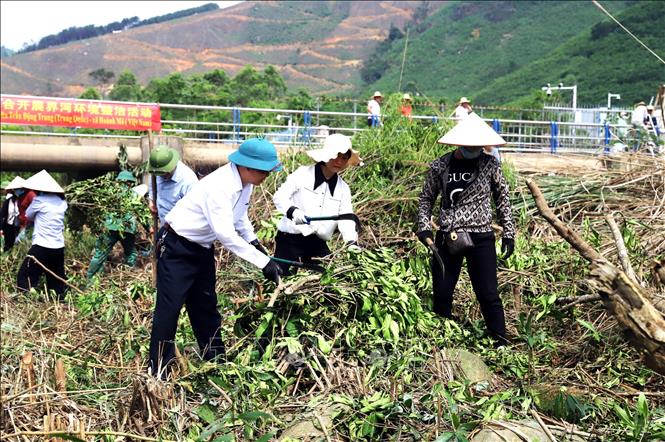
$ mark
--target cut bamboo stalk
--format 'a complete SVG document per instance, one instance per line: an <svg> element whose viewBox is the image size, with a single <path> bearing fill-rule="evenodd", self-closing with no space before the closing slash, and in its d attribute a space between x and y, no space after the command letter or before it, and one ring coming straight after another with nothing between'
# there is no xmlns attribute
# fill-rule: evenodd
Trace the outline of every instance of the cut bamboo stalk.
<svg viewBox="0 0 665 442"><path fill-rule="evenodd" d="M62 359L57 359L55 363L55 368L54 372L55 378L55 387L56 391L60 392L63 397L67 397L66 390L66 373L64 363Z"/></svg>
<svg viewBox="0 0 665 442"><path fill-rule="evenodd" d="M605 218L609 226L615 242L620 263L627 276L635 282L639 284L639 282L631 265L628 254L620 229L616 222L612 213L608 213Z"/></svg>
<svg viewBox="0 0 665 442"><path fill-rule="evenodd" d="M31 351L28 351L22 355L21 362L22 371L24 375L26 387L28 389L32 389L35 385L35 375L33 355ZM30 393L28 396L30 402L34 403L36 400L34 395Z"/></svg>

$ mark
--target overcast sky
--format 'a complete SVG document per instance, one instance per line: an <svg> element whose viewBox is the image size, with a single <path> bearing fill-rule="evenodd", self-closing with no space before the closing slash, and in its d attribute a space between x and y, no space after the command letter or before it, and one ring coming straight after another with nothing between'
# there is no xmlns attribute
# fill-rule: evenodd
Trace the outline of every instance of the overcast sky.
<svg viewBox="0 0 665 442"><path fill-rule="evenodd" d="M37 43L41 38L51 34L55 34L71 26L104 25L134 16L145 19L203 5L209 3L217 3L221 9L240 2L238 1L86 1L32 1L0 0L0 30L2 46L15 50L19 49L26 43Z"/></svg>

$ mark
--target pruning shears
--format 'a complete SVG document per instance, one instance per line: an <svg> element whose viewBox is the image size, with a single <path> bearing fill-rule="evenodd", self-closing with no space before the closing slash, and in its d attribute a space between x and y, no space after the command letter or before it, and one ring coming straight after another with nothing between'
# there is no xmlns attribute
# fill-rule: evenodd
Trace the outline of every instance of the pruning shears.
<svg viewBox="0 0 665 442"><path fill-rule="evenodd" d="M341 214L329 216L322 216L312 217L306 216L305 218L309 224L312 221L317 221L338 220L350 220L355 222L356 227L356 231L359 232L362 230L362 226L360 220L356 214L352 213L344 213L346 214Z"/></svg>
<svg viewBox="0 0 665 442"><path fill-rule="evenodd" d="M442 272L442 278L446 277L445 276L445 266L432 239L430 238L426 238L425 241L426 242L428 247L432 252L440 267Z"/></svg>
<svg viewBox="0 0 665 442"><path fill-rule="evenodd" d="M322 266L317 264L311 263L305 263L294 261L284 259L271 256L268 257L275 262L291 265L297 267L306 269L321 273L323 273L327 270Z"/></svg>

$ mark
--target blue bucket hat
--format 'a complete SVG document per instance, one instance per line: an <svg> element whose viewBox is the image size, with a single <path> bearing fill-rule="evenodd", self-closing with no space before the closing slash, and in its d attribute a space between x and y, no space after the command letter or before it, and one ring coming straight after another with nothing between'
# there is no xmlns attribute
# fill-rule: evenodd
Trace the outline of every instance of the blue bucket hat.
<svg viewBox="0 0 665 442"><path fill-rule="evenodd" d="M229 155L229 161L237 165L253 169L271 172L272 171L281 171L282 165L278 158L275 146L267 140L258 138L253 138L245 141L239 146L238 150Z"/></svg>

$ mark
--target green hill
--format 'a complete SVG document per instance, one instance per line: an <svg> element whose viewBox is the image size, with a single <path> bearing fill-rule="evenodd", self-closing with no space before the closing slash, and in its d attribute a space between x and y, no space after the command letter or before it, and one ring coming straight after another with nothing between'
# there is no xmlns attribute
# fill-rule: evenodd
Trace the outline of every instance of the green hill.
<svg viewBox="0 0 665 442"><path fill-rule="evenodd" d="M520 91L515 89L513 85L521 85L525 91L540 88L544 82L563 82L570 85L578 84L578 101L597 103L605 102L608 92L621 92L623 105L631 105L640 99L647 99L656 92L656 85L665 81L665 66L613 22L608 20L600 23L571 40L546 57L499 79L476 93L476 98L483 102L503 102L514 101L520 97ZM663 14L663 2L641 2L620 13L616 18L642 41L660 56L665 58L665 14Z"/></svg>
<svg viewBox="0 0 665 442"><path fill-rule="evenodd" d="M452 97L470 96L485 103L506 103L529 95L547 82L579 83L580 100L602 103L609 90L625 93L627 98L650 91L663 76L662 64L658 73L658 62L624 33L615 30L616 26L602 21L607 17L590 2L453 2L430 15L420 29L411 28L402 82L402 90ZM662 2L602 2L612 14L617 14L649 44L665 53L665 17L662 13ZM394 90L398 88L402 55L405 39L395 39L381 56L393 62L379 80L369 85L365 89Z"/></svg>

